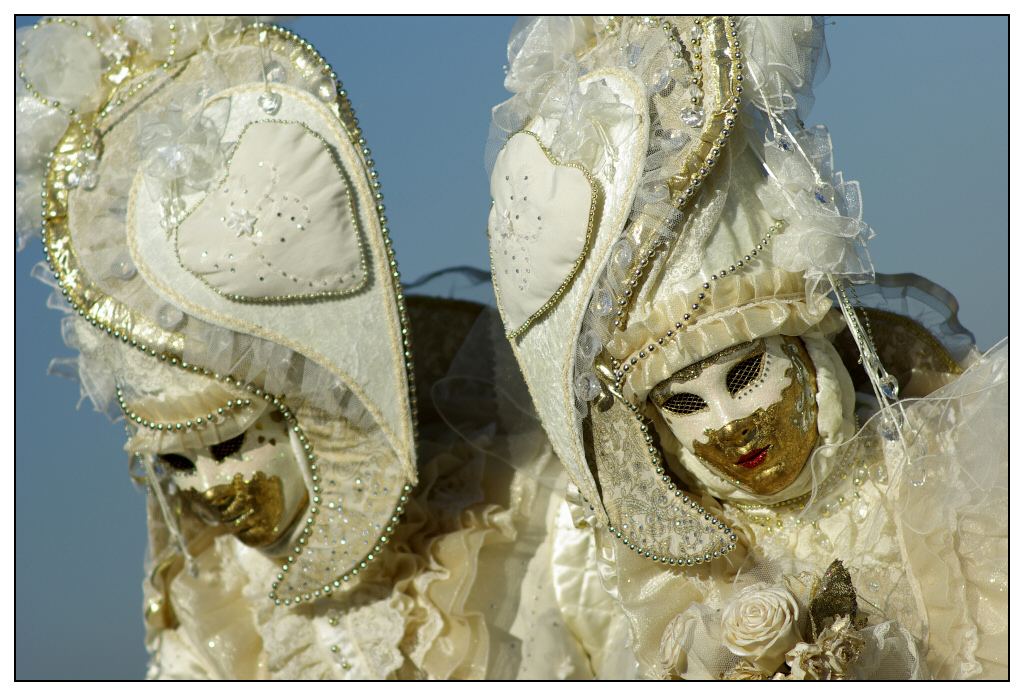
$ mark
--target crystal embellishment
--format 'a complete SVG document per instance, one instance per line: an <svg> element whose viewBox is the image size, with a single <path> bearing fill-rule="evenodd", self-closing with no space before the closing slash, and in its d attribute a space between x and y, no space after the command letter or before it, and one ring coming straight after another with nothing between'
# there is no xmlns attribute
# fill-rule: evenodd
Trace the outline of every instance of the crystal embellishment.
<svg viewBox="0 0 1024 696"><path fill-rule="evenodd" d="M84 190L91 190L95 189L99 182L99 174L93 169L86 169L81 176L80 185Z"/></svg>
<svg viewBox="0 0 1024 696"><path fill-rule="evenodd" d="M308 89L312 93L325 103L333 101L337 96L337 87L335 82L327 75L323 75L311 82Z"/></svg>
<svg viewBox="0 0 1024 696"><path fill-rule="evenodd" d="M249 213L247 209L243 208L239 210L232 211L226 223L229 228L235 232L236 237L240 236L244 233L250 236L254 234L254 226L257 221L257 217Z"/></svg>
<svg viewBox="0 0 1024 696"><path fill-rule="evenodd" d="M881 381L880 386L881 390L886 397L894 401L898 397L899 387L897 380L890 375L886 375Z"/></svg>
<svg viewBox="0 0 1024 696"><path fill-rule="evenodd" d="M587 373L577 377L576 382L577 393L582 400L589 402L597 398L601 393L601 387L600 383L592 373Z"/></svg>
<svg viewBox="0 0 1024 696"><path fill-rule="evenodd" d="M652 91L657 92L663 91L669 84L671 78L669 68L663 67L653 73L651 77L650 84Z"/></svg>
<svg viewBox="0 0 1024 696"><path fill-rule="evenodd" d="M683 109L680 115L681 119L685 125L694 128L698 128L702 126L705 113L703 107L688 107Z"/></svg>
<svg viewBox="0 0 1024 696"><path fill-rule="evenodd" d="M258 103L260 108L269 115L273 115L277 113L282 103L282 99L280 94L273 92L267 92L260 96Z"/></svg>
<svg viewBox="0 0 1024 696"><path fill-rule="evenodd" d="M613 299L611 293L605 288L599 288L594 299L595 305L594 310L597 315L604 316L611 314L613 307Z"/></svg>
<svg viewBox="0 0 1024 696"><path fill-rule="evenodd" d="M265 68L265 77L269 82L282 83L286 81L286 71L283 65L275 60L268 63Z"/></svg>
<svg viewBox="0 0 1024 696"><path fill-rule="evenodd" d="M117 277L123 280L130 280L136 275L137 271L135 266L130 256L127 251L121 251L114 260L111 265L111 271Z"/></svg>
<svg viewBox="0 0 1024 696"><path fill-rule="evenodd" d="M157 319L159 324L164 328L170 330L175 328L180 324L184 317L183 313L177 308L172 305L166 303L157 311Z"/></svg>
<svg viewBox="0 0 1024 696"><path fill-rule="evenodd" d="M632 246L628 240L622 238L615 246L613 250L612 261L615 266L624 271L628 270L633 260L633 251Z"/></svg>

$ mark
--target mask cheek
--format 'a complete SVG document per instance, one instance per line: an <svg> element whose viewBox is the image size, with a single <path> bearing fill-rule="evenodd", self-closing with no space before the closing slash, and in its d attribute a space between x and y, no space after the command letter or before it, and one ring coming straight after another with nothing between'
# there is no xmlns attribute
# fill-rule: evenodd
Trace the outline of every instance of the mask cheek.
<svg viewBox="0 0 1024 696"><path fill-rule="evenodd" d="M280 480L282 491L282 502L281 519L277 521L282 527L288 526L309 500L305 481L295 451L295 443L286 433L283 437L277 438L274 445L267 444L249 453L250 459L248 463L254 471L262 471L267 478L276 477Z"/></svg>
<svg viewBox="0 0 1024 696"><path fill-rule="evenodd" d="M191 490L201 493L215 486L232 482L229 477L219 470L215 462L199 453L190 453L190 457L193 461L195 466L194 472L188 475L175 475L174 480L176 485L183 490Z"/></svg>
<svg viewBox="0 0 1024 696"><path fill-rule="evenodd" d="M713 422L714 418L708 413L701 413L686 415L685 416L660 410L659 411L668 428L679 442L688 450L692 451L694 441L706 443L709 437L703 431L709 427L714 428Z"/></svg>

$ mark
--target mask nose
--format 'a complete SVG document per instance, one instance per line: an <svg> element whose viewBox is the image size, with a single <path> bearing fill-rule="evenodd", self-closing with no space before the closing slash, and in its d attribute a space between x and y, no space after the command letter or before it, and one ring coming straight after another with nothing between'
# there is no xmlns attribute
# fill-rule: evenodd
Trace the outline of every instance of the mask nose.
<svg viewBox="0 0 1024 696"><path fill-rule="evenodd" d="M217 485L207 490L198 496L200 503L206 510L211 515L219 521L224 521L229 510L237 497L235 488L232 484Z"/></svg>
<svg viewBox="0 0 1024 696"><path fill-rule="evenodd" d="M748 419L743 419L728 423L721 430L720 442L734 447L741 448L753 442L757 436L757 426Z"/></svg>

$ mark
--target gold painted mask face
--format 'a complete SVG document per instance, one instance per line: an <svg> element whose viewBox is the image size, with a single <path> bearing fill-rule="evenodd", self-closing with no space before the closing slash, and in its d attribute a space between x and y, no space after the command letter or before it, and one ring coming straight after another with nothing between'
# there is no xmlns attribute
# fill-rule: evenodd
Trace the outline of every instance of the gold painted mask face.
<svg viewBox="0 0 1024 696"><path fill-rule="evenodd" d="M264 547L280 538L290 527L308 502L308 493L290 442L287 423L279 411L266 411L240 436L198 451L159 454L157 459L169 470L176 485L206 519L215 524L221 524L247 546Z"/></svg>
<svg viewBox="0 0 1024 696"><path fill-rule="evenodd" d="M679 441L714 472L747 492L757 495L769 495L779 492L796 479L817 443L816 379L813 364L801 340L794 337L775 336L732 347L681 370L654 388L649 397Z"/></svg>

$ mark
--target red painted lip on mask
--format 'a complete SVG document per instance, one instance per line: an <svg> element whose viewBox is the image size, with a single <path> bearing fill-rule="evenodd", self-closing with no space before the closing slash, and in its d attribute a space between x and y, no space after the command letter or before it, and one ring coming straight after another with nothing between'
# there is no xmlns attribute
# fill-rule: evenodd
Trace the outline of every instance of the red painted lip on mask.
<svg viewBox="0 0 1024 696"><path fill-rule="evenodd" d="M746 468L751 469L755 468L764 462L769 447L765 447L754 451L737 461L737 465Z"/></svg>

